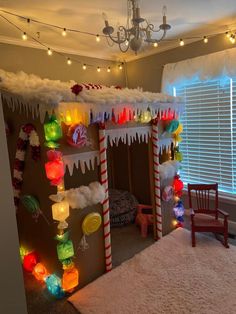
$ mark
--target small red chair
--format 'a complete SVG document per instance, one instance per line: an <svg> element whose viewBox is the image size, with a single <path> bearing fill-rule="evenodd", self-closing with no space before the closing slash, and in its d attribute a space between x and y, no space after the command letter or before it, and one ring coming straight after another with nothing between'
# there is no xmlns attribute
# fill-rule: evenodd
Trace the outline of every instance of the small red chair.
<svg viewBox="0 0 236 314"><path fill-rule="evenodd" d="M135 221L136 225L139 225L141 229L141 233L142 237L147 237L148 227L148 226L153 225L153 221L152 206L148 205L140 204L137 207L137 215Z"/></svg>
<svg viewBox="0 0 236 314"><path fill-rule="evenodd" d="M188 189L189 207L191 211L191 229L192 243L192 247L196 247L195 232L212 232L216 235L217 234L223 234L224 238L222 244L227 248L229 248L228 241L228 213L218 209L218 183L214 184L188 184ZM192 194L195 194L195 202L197 209L193 209L192 202ZM222 223L218 218L220 213L224 218ZM213 201L214 205L212 210L210 205ZM213 200L210 199L210 196L214 196Z"/></svg>

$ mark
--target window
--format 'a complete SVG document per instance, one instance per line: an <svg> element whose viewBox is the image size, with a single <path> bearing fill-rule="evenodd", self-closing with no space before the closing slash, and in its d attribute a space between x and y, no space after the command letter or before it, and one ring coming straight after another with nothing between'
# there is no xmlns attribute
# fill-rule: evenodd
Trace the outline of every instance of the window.
<svg viewBox="0 0 236 314"><path fill-rule="evenodd" d="M174 89L174 93L178 96L184 97L186 104L185 112L181 119L184 126L184 131L182 135L183 140L180 144L180 150L183 154L181 177L185 183L213 183L218 182L220 191L232 194L236 194L236 80L228 78L223 81L219 80L187 84Z"/></svg>

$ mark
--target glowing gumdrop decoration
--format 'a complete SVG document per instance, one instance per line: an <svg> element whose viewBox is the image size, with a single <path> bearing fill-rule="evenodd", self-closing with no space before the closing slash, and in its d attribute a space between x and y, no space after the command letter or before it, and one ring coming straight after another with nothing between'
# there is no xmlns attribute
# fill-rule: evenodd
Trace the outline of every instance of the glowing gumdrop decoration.
<svg viewBox="0 0 236 314"><path fill-rule="evenodd" d="M46 175L49 180L50 180L52 185L58 185L61 183L64 176L65 171L64 168L64 164L62 160L62 153L59 151L50 150L47 152L47 156L49 160L45 165Z"/></svg>
<svg viewBox="0 0 236 314"><path fill-rule="evenodd" d="M26 271L31 272L32 272L34 268L39 261L39 260L38 256L36 252L32 252L28 253L28 254L24 256L23 261L23 267Z"/></svg>
<svg viewBox="0 0 236 314"><path fill-rule="evenodd" d="M54 142L58 141L61 137L62 139L62 131L60 123L57 120L55 116L51 116L50 120L49 122L44 124L44 130L46 141L47 141L46 146L53 148L60 146Z"/></svg>
<svg viewBox="0 0 236 314"><path fill-rule="evenodd" d="M176 176L175 177L173 183L173 187L175 192L179 192L183 190L184 186L183 182L180 180L178 175Z"/></svg>
<svg viewBox="0 0 236 314"><path fill-rule="evenodd" d="M37 263L34 268L32 273L37 280L40 281L45 281L46 279L49 275L49 274L45 266L41 263Z"/></svg>
<svg viewBox="0 0 236 314"><path fill-rule="evenodd" d="M173 120L169 122L166 127L166 131L169 133L174 133L178 128L180 124L178 120Z"/></svg>
<svg viewBox="0 0 236 314"><path fill-rule="evenodd" d="M64 271L62 279L62 286L63 290L70 292L77 286L78 286L79 282L79 273L77 268L73 267Z"/></svg>
<svg viewBox="0 0 236 314"><path fill-rule="evenodd" d="M68 225L65 220L69 217L69 203L66 201L62 201L57 203L56 203L52 205L52 213L53 219L60 222L58 226L59 229L64 229L68 227Z"/></svg>
<svg viewBox="0 0 236 314"><path fill-rule="evenodd" d="M54 296L59 299L63 297L64 295L64 291L62 289L61 284L61 280L57 275L53 274L49 276L45 280L47 288L50 293Z"/></svg>
<svg viewBox="0 0 236 314"><path fill-rule="evenodd" d="M152 117L150 109L149 108L141 114L140 122L143 123L149 123L152 119Z"/></svg>
<svg viewBox="0 0 236 314"><path fill-rule="evenodd" d="M74 256L74 249L73 244L71 240L68 240L68 241L57 244L57 251L58 259L61 261L70 258Z"/></svg>

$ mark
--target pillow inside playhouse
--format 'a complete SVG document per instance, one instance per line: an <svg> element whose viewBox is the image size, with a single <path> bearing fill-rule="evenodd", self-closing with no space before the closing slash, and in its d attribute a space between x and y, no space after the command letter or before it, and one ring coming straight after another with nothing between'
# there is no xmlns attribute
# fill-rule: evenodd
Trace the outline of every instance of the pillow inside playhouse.
<svg viewBox="0 0 236 314"><path fill-rule="evenodd" d="M137 208L138 202L134 195L127 191L120 190L114 189L109 189L110 212L110 219L111 227L121 227L129 224L134 223L137 211Z"/></svg>

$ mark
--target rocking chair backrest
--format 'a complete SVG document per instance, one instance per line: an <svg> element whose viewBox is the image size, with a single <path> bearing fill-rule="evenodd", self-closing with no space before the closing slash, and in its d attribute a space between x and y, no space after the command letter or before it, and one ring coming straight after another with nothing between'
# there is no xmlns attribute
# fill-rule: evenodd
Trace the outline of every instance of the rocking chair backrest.
<svg viewBox="0 0 236 314"><path fill-rule="evenodd" d="M212 214L216 214L216 213L218 206L218 185L217 183L215 184L188 184L188 192L189 204L189 208L194 210L194 212L199 213ZM196 209L193 208L192 197L192 191L194 192L196 200ZM214 208L210 208L210 196L216 197L214 199Z"/></svg>

